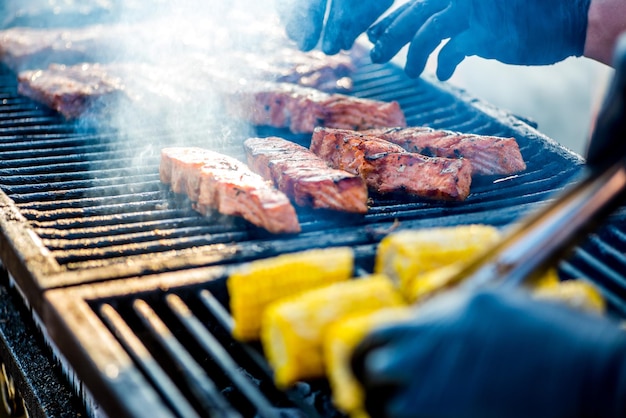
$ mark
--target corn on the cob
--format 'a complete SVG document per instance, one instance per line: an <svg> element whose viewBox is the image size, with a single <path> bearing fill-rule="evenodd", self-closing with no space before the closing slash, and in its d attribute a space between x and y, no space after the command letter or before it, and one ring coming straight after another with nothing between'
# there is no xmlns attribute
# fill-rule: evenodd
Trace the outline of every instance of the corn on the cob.
<svg viewBox="0 0 626 418"><path fill-rule="evenodd" d="M457 283L452 283L452 278L456 278L458 273L466 266L467 261L463 262L458 262L433 270L427 272L417 276L407 283L407 289L402 293L409 303L420 303L442 291L454 287ZM559 282L558 274L555 269L550 269L544 274L526 283L527 287L532 290L547 288L558 286Z"/></svg>
<svg viewBox="0 0 626 418"><path fill-rule="evenodd" d="M556 268L550 268L543 274L537 277L532 278L526 281L524 285L532 291L547 288L551 288L560 285L560 279Z"/></svg>
<svg viewBox="0 0 626 418"><path fill-rule="evenodd" d="M406 300L411 303L421 303L432 296L457 284L452 282L451 279L456 276L465 265L465 263L458 262L429 271L418 275L406 283L405 289L402 293Z"/></svg>
<svg viewBox="0 0 626 418"><path fill-rule="evenodd" d="M416 314L416 309L406 306L402 307L386 308L370 313L346 317L329 326L323 344L324 357L326 364L326 373L332 392L333 402L338 409L354 418L364 418L368 416L363 407L364 403L364 394L361 386L354 376L350 365L351 357L355 347L367 334L376 328L381 326L408 320Z"/></svg>
<svg viewBox="0 0 626 418"><path fill-rule="evenodd" d="M604 314L606 310L606 303L600 291L592 284L586 281L580 279L563 281L553 286L540 287L533 292L533 296L539 299L561 301L574 308L598 314Z"/></svg>
<svg viewBox="0 0 626 418"><path fill-rule="evenodd" d="M397 282L402 292L408 292L415 277L436 269L458 262L467 261L477 256L499 240L501 235L496 227L485 225L461 225L461 226L402 231L389 235L382 240L378 248L375 264L375 272L386 274Z"/></svg>
<svg viewBox="0 0 626 418"><path fill-rule="evenodd" d="M329 325L347 315L369 312L385 307L404 306L405 302L390 279L382 275L377 275L334 284L307 292L293 298L284 299L269 306L264 313L262 321L261 339L266 356L275 373L274 379L278 387L285 388L298 380L324 376L324 363L322 347L323 338Z"/></svg>
<svg viewBox="0 0 626 418"><path fill-rule="evenodd" d="M233 335L238 340L247 341L259 339L262 313L268 304L281 298L340 281L347 281L353 276L354 262L353 250L348 247L337 248L318 249L284 255L248 263L232 273L227 280L227 288L229 293L231 314L234 320Z"/></svg>

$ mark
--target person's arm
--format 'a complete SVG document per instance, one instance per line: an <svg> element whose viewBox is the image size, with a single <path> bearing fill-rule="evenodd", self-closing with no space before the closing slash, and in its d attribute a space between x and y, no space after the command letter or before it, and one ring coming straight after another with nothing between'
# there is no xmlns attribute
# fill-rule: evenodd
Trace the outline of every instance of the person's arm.
<svg viewBox="0 0 626 418"><path fill-rule="evenodd" d="M616 41L619 35L626 30L626 1L622 0L592 0L589 8L587 30L584 52L584 56L598 61L608 65L612 65L612 57Z"/></svg>

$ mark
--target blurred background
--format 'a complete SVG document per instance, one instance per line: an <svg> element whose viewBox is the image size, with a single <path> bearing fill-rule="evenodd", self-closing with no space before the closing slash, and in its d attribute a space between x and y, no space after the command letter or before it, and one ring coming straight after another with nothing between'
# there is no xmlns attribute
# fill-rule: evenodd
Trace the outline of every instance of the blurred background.
<svg viewBox="0 0 626 418"><path fill-rule="evenodd" d="M472 57L465 60L459 67L449 82L475 96L510 112L532 120L538 124L538 130L579 154L584 155L587 139L592 128L596 113L602 101L607 84L611 78L613 71L610 67L586 58L571 58L555 65L535 67L506 65L493 61Z"/></svg>

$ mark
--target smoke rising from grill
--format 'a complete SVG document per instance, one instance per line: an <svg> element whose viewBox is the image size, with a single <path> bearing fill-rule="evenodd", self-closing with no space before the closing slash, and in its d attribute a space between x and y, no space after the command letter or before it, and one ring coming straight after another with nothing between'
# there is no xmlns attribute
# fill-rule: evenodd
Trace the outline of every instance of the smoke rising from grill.
<svg viewBox="0 0 626 418"><path fill-rule="evenodd" d="M233 91L242 83L263 77L263 57L288 42L274 14L272 2L257 2L250 0L222 1L181 0L174 2L163 0L89 0L33 0L26 2L9 0L3 7L11 18L4 19L5 28L20 25L57 30L51 47L45 46L34 60L15 59L12 66L16 72L26 69L47 69L49 64L81 65L78 78L87 81L91 96L101 96L77 122L86 128L113 129L126 133L148 130L170 138L168 143L189 142L184 137L191 133L205 135L207 147L248 133L251 127L224 115L224 95ZM150 144L151 138L143 137L139 141Z"/></svg>
<svg viewBox="0 0 626 418"><path fill-rule="evenodd" d="M224 112L224 96L236 88L238 84L256 77L255 69L242 64L244 54L259 54L284 40L282 33L273 19L272 9L251 0L221 1L184 0L175 2L153 1L151 12L147 14L146 7L128 7L121 11L119 23L130 26L137 36L132 36L121 45L119 62L142 63L138 71L132 64L126 68L122 76L131 99L130 103L123 103L113 114L112 124L120 129L156 126L176 142L188 142L181 135L195 132L205 137L207 147L231 140L236 136L244 137L250 131L250 126L227 117Z"/></svg>

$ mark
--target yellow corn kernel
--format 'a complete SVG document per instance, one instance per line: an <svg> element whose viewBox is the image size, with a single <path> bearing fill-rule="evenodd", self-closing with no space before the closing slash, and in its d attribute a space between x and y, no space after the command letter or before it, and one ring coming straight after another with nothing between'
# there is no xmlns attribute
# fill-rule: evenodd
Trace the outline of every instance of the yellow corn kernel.
<svg viewBox="0 0 626 418"><path fill-rule="evenodd" d="M465 267L466 263L462 262L458 262L432 270L416 276L411 280L406 282L405 289L402 293L408 302L416 304L423 302L429 298L440 292L451 288L458 284L452 280Z"/></svg>
<svg viewBox="0 0 626 418"><path fill-rule="evenodd" d="M295 297L278 301L267 308L262 318L261 340L265 354L275 374L274 379L278 387L285 388L299 380L324 376L323 341L326 330L330 324L347 315L369 312L386 307L403 306L405 302L390 279L382 274L338 283L309 291Z"/></svg>
<svg viewBox="0 0 626 418"><path fill-rule="evenodd" d="M563 281L554 286L542 287L538 288L533 292L533 296L539 299L561 301L574 308L589 312L600 314L604 314L606 310L606 303L602 295L595 285L581 279L569 280Z"/></svg>
<svg viewBox="0 0 626 418"><path fill-rule="evenodd" d="M332 392L333 402L338 409L354 418L368 416L364 409L364 394L360 384L353 374L350 363L352 354L356 346L368 333L381 326L408 320L415 316L416 310L407 306L399 307L385 308L369 313L346 317L329 326L323 344L324 357L326 366L326 373Z"/></svg>
<svg viewBox="0 0 626 418"><path fill-rule="evenodd" d="M458 273L467 265L467 261L463 262L457 262L425 273L417 276L407 284L407 289L403 294L408 302L417 304L423 302L429 298L440 292L451 288L459 283L452 280L458 278ZM549 269L546 273L538 277L532 279L524 285L532 290L549 289L558 286L560 282L556 269Z"/></svg>
<svg viewBox="0 0 626 418"><path fill-rule="evenodd" d="M533 291L540 289L546 288L550 288L555 287L560 285L560 279L556 268L550 268L543 274L537 277L531 278L524 283L526 287Z"/></svg>
<svg viewBox="0 0 626 418"><path fill-rule="evenodd" d="M232 273L227 280L227 288L229 293L231 314L234 320L233 335L236 339L244 341L258 340L260 333L262 313L269 304L284 297L291 296L318 287L341 281L346 281L353 277L354 261L354 255L352 249L348 247L336 247L338 248L317 249L296 253L286 254L271 258L250 262Z"/></svg>
<svg viewBox="0 0 626 418"><path fill-rule="evenodd" d="M461 226L402 231L388 235L381 242L378 248L375 263L375 272L386 274L395 281L403 292L407 292L411 282L414 278L425 273L456 262L468 261L493 245L502 237L497 228L486 225L461 225Z"/></svg>

